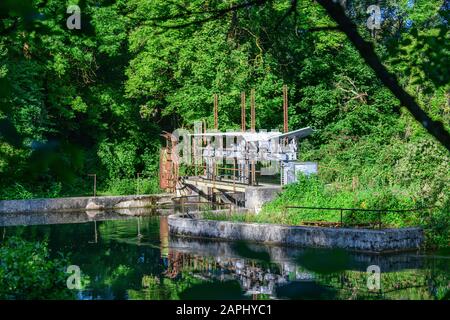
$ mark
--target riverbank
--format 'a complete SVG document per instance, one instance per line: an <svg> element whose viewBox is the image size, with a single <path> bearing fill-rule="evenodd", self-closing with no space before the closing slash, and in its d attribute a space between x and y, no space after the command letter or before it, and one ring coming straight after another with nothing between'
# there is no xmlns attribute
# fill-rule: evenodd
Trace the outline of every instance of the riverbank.
<svg viewBox="0 0 450 320"><path fill-rule="evenodd" d="M395 185L389 187L381 185L372 185L368 183L342 183L338 184L324 178L322 173L317 176L300 176L298 182L284 187L282 193L272 201L265 204L258 215L234 215L230 216L210 215L210 219L293 225L300 225L306 222L316 222L336 224L341 224L341 212L339 208L347 208L356 210L343 210L342 217L344 225L355 224L375 224L381 219L384 228L422 227L424 231L425 237L425 246L429 249L448 248L450 243L450 208L448 183L441 186L437 195L433 198L412 188Z"/></svg>
<svg viewBox="0 0 450 320"><path fill-rule="evenodd" d="M406 212L402 215L397 213L389 213L380 215L363 212L355 213L348 211L343 211L343 225L341 225L339 210L327 211L300 209L293 208L288 210L281 209L275 212L269 212L264 210L258 214L247 213L243 214L238 213L214 212L207 211L203 213L203 218L218 221L225 221L245 223L252 223L275 224L290 226L331 226L335 228L343 226L374 227L379 228L380 222L383 229L395 229L417 227L422 228L424 237L423 247L430 250L449 248L449 214L444 209L440 210L416 212Z"/></svg>

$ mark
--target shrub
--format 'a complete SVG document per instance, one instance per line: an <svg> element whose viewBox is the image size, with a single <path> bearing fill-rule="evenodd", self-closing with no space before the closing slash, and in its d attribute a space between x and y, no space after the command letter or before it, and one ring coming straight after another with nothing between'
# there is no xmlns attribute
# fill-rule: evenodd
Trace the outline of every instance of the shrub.
<svg viewBox="0 0 450 320"><path fill-rule="evenodd" d="M63 257L54 259L50 259L50 253L46 242L29 242L16 237L10 237L0 247L0 299L69 299L74 298L73 293L67 288L66 283L67 276L64 269L69 265L68 260Z"/></svg>

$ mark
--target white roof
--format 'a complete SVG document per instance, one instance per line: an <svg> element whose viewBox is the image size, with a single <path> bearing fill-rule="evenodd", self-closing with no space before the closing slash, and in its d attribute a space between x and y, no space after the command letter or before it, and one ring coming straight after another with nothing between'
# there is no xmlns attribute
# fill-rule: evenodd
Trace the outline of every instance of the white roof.
<svg viewBox="0 0 450 320"><path fill-rule="evenodd" d="M307 128L303 128L285 133L277 132L243 132L239 131L233 132L211 132L194 134L190 134L190 136L197 137L205 137L224 136L241 137L248 142L253 141L266 141L281 138L302 138L310 135L314 131L309 127L305 127Z"/></svg>

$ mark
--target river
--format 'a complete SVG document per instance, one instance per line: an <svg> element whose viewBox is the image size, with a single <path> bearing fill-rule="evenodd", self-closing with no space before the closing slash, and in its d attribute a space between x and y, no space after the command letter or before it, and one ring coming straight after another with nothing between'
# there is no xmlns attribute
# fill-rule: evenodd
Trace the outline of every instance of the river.
<svg viewBox="0 0 450 320"><path fill-rule="evenodd" d="M56 256L60 253L70 257L70 262L81 269L83 288L77 291L77 299L391 299L441 299L449 294L450 254L415 252L383 255L308 248L281 247L231 242L181 238L169 234L166 216L154 211L140 210L138 217L132 212L98 212L23 214L4 215L0 217L1 237L6 238L15 234L32 242L47 239L52 255ZM381 273L367 274L368 266Z"/></svg>

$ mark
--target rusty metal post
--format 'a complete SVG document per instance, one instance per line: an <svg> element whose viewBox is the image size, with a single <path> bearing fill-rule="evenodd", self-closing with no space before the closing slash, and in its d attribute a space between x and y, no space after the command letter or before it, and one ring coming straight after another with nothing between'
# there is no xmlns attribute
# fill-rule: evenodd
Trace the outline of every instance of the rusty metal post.
<svg viewBox="0 0 450 320"><path fill-rule="evenodd" d="M241 95L241 131L244 132L246 131L246 97L245 92L242 92Z"/></svg>
<svg viewBox="0 0 450 320"><path fill-rule="evenodd" d="M251 132L255 132L255 89L251 89Z"/></svg>

